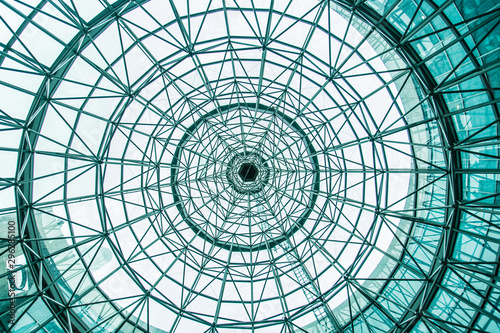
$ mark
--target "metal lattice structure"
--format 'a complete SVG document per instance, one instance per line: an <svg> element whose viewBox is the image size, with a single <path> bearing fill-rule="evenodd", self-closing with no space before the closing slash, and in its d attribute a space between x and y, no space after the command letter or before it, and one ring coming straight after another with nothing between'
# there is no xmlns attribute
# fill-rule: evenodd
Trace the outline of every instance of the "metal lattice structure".
<svg viewBox="0 0 500 333"><path fill-rule="evenodd" d="M60 0L23 1L0 0L0 256L6 265L0 264L0 331L13 332L500 332L499 106L500 94L500 3L496 0L374 0L298 1Z"/></svg>

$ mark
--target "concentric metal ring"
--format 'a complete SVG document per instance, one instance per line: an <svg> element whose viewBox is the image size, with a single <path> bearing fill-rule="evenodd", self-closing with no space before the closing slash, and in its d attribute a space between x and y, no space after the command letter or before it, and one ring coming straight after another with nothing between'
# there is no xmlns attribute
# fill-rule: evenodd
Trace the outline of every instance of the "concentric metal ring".
<svg viewBox="0 0 500 333"><path fill-rule="evenodd" d="M195 121L186 131L179 143L172 160L171 187L175 204L181 216L197 235L222 248L238 251L257 251L267 248L272 248L287 239L303 225L311 213L315 204L320 186L320 172L316 150L306 134L292 118L270 107L250 103L222 107L207 113ZM295 207L300 213L288 212L285 218L279 217L266 202L277 200L288 201L306 192L305 200ZM281 131L280 135L272 134L277 140L287 136L296 143L283 149L296 151L272 153L280 144L270 139L271 123L278 124ZM255 180L245 182L238 173L245 164L256 168ZM298 156L303 159L298 165L292 166L289 156ZM250 136L250 129L262 127L262 132L254 137ZM201 193L211 193L210 200L203 200ZM309 174L298 179L289 175L301 173ZM202 213L204 207L208 207L211 213ZM214 133L212 127L218 127ZM298 182L300 186L295 188Z"/></svg>

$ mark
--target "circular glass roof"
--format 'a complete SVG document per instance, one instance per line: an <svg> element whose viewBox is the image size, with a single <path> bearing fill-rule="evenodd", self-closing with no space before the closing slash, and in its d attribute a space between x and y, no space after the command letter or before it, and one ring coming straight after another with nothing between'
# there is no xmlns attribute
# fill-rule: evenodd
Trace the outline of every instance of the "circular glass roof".
<svg viewBox="0 0 500 333"><path fill-rule="evenodd" d="M3 159L0 182L2 237L10 240L4 253L6 265L0 272L7 281L0 311L5 314L0 324L5 331L120 332L489 332L500 330L498 275L500 241L498 212L500 187L498 133L500 6L493 1L370 0L366 1L117 1L112 3L97 1L0 2L0 148Z"/></svg>

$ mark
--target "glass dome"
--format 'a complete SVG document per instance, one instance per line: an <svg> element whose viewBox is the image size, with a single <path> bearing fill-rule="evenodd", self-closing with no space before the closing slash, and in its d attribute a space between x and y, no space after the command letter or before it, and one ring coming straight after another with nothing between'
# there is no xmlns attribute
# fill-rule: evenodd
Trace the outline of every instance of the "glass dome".
<svg viewBox="0 0 500 333"><path fill-rule="evenodd" d="M238 1L45 0L41 1L0 1L0 234L2 241L0 273L0 328L9 332L500 332L500 217L499 136L500 64L500 3L494 0Z"/></svg>

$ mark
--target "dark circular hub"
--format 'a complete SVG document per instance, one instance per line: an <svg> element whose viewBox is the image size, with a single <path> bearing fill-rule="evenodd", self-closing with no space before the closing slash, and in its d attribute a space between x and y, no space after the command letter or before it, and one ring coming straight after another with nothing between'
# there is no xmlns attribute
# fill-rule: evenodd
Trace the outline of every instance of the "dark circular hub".
<svg viewBox="0 0 500 333"><path fill-rule="evenodd" d="M248 163L243 163L240 168L239 172L238 173L240 177L243 182L252 182L256 179L259 172L257 168L254 164Z"/></svg>
<svg viewBox="0 0 500 333"><path fill-rule="evenodd" d="M256 153L237 153L230 161L227 166L226 177L228 181L236 192L240 194L255 194L263 190L266 185L269 181L270 172L272 171L264 157Z"/></svg>

